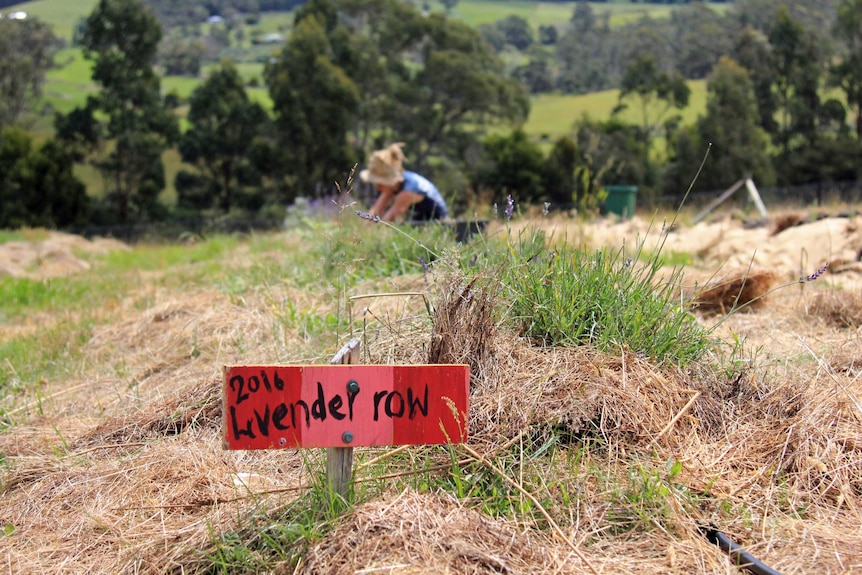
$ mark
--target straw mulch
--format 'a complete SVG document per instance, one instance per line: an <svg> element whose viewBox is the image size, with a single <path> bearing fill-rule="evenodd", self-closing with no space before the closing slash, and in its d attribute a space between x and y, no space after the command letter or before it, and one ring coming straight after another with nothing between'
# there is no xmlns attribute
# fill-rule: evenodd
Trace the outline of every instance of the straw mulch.
<svg viewBox="0 0 862 575"><path fill-rule="evenodd" d="M430 486L442 484L453 464L448 451L419 446L404 449L410 457L387 460L389 479L378 479L371 467L357 466L357 480L370 487L366 501L345 515L294 564L279 565L280 572L327 573L737 573L724 554L702 537L698 526L710 522L784 574L862 572L862 383L852 359L862 354L862 343L844 338L839 356L812 349L797 372L790 362L771 367L745 361L717 371L709 363L685 370L658 364L625 347L614 351L534 347L496 324L493 312L498 292L491 276L471 282L454 276L442 279L432 318L418 301L398 318L373 311L384 302L368 302L370 319L362 335L364 363L464 362L471 366L470 442L453 450L464 474L500 481L514 507L536 500L531 515L492 517L482 511L482 499L455 499L447 491L408 489L400 478L419 472ZM316 451L229 452L221 449L220 365L284 360L322 363L329 355L309 356L302 337L272 317L270 303L248 296L241 305L225 296L210 293L164 297L146 311L126 310L125 319L96 332L90 344L93 364L81 379L16 413L15 432L0 435L0 452L5 454L0 519L15 530L0 540L0 561L13 573L154 573L207 571L214 538L230 532L246 533L256 520L290 522L284 510L306 492L323 455ZM650 477L670 488L667 497L638 499ZM774 320L765 305L745 318L765 326ZM358 463L394 451L356 449ZM683 465L672 481L666 471L671 460ZM644 510L655 522L639 523L643 506L665 505ZM290 285L270 298L291 297ZM536 455L547 444L555 454Z"/></svg>
<svg viewBox="0 0 862 575"><path fill-rule="evenodd" d="M779 277L774 272L768 271L751 273L747 271L735 274L730 274L726 277L711 281L695 293L691 305L701 313L714 314L724 314L740 308L747 311L765 304L765 298L768 293L777 283Z"/></svg>
<svg viewBox="0 0 862 575"><path fill-rule="evenodd" d="M770 235L774 236L789 228L801 225L807 222L809 218L808 213L798 212L789 212L774 216L771 220Z"/></svg>
<svg viewBox="0 0 862 575"><path fill-rule="evenodd" d="M862 293L856 290L848 291L821 291L813 298L807 309L809 315L821 318L833 326L840 329L855 329L862 326Z"/></svg>
<svg viewBox="0 0 862 575"><path fill-rule="evenodd" d="M492 519L468 507L451 495L420 493L408 489L391 498L361 505L343 519L324 541L311 548L298 571L284 570L295 573L333 575L361 573L442 574L550 573L577 573L569 554L562 554L539 533L523 529L510 522Z"/></svg>

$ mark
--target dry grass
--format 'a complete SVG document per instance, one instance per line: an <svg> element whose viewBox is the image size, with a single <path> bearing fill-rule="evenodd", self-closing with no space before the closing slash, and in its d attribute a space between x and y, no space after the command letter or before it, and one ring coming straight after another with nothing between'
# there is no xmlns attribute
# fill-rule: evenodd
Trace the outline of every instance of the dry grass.
<svg viewBox="0 0 862 575"><path fill-rule="evenodd" d="M488 364L497 332L494 316L494 309L498 302L496 286L488 278L478 276L468 282L456 273L443 280L447 283L442 290L434 311L433 329L427 362L432 364L465 363L470 366L472 377L482 377L484 367Z"/></svg>
<svg viewBox="0 0 862 575"><path fill-rule="evenodd" d="M453 465L447 453L421 446L404 448L405 457L391 457L393 450L357 449L357 481L369 487L365 501L340 518L320 539L311 542L299 565L286 561L273 567L277 573L634 573L738 573L722 552L702 538L698 525L712 522L763 561L784 574L862 572L862 386L859 361L862 344L843 324L828 324L832 312L820 311L833 294L803 299L794 294L761 300L769 278L726 284L706 303L727 309L744 301L758 301L750 313L731 317L725 327L789 346L796 342L795 354L738 363L722 371L709 364L686 371L649 362L623 348L609 355L590 348L539 348L497 328L492 312L497 299L492 282L448 276L437 278L434 317L425 314L422 303L369 302L363 333L364 363L464 362L471 365L470 450L454 448L457 464L468 474L504 477L513 507L535 499L545 512L493 517L482 511L482 498L457 499L442 489L415 490L403 479L419 471L430 485L443 485ZM140 312L132 303L118 311L118 321L94 332L79 379L47 384L40 394L20 398L12 426L0 435L0 451L4 458L0 520L15 531L0 539L0 563L9 573L187 573L207 571L214 538L228 531L246 533L255 520L288 521L284 510L307 492L323 453L290 451L236 452L221 449L220 365L243 362L325 362L339 345L310 342L274 319L269 301L248 295L241 303L216 293L173 293L141 285L152 305ZM662 498L638 500L641 469L672 489ZM628 529L620 522L648 505L654 523ZM555 456L532 457L536 447L556 436ZM421 289L421 276L378 290ZM322 309L326 295L305 296L304 308ZM680 474L671 479L665 471L668 460L681 463ZM272 298L300 297L285 283ZM386 462L362 466L378 456ZM380 478L382 464L392 477Z"/></svg>
<svg viewBox="0 0 862 575"><path fill-rule="evenodd" d="M801 225L808 220L808 214L801 212L791 212L789 213L780 214L772 218L771 222L770 235L774 236L789 228Z"/></svg>
<svg viewBox="0 0 862 575"><path fill-rule="evenodd" d="M712 281L698 291L694 296L692 304L699 312L710 314L725 314L733 310L741 308L748 310L761 306L765 303L765 295L776 285L778 277L774 272L760 272L752 273L745 271Z"/></svg>
<svg viewBox="0 0 862 575"><path fill-rule="evenodd" d="M332 575L363 573L439 574L444 573L477 575L505 573L542 574L554 571L561 573L577 573L568 554L560 555L558 549L538 533L526 530L512 523L487 517L447 494L422 494L408 489L389 498L361 505L342 520L326 539L312 548L298 571L285 569L285 573Z"/></svg>
<svg viewBox="0 0 862 575"><path fill-rule="evenodd" d="M812 300L807 309L809 315L821 318L832 326L841 329L855 329L862 326L862 293L855 290L849 291L827 291L818 293Z"/></svg>

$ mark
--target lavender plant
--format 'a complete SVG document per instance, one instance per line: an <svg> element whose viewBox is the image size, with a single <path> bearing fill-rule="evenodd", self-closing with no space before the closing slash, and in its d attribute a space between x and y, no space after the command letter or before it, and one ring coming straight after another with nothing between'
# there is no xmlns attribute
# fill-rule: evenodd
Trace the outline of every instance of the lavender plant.
<svg viewBox="0 0 862 575"><path fill-rule="evenodd" d="M503 281L510 298L510 320L521 332L539 345L558 346L594 345L607 351L618 350L621 345L659 361L672 361L683 365L700 358L715 342L706 329L699 324L693 314L675 298L674 287L679 283L681 272L678 268L665 277L661 275L662 262L658 257L642 263L636 257L627 256L623 249L613 250L606 248L592 252L564 246L537 254L536 241L517 243L511 263L505 270Z"/></svg>

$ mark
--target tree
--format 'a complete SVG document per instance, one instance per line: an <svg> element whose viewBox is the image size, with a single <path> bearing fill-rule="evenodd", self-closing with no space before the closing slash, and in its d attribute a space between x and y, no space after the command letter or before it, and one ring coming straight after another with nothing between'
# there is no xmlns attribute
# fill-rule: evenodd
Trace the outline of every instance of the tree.
<svg viewBox="0 0 862 575"><path fill-rule="evenodd" d="M261 106L249 100L239 73L231 62L225 61L191 94L188 118L190 128L179 141L183 161L195 165L202 176L199 181L184 175L177 179L178 205L201 209L210 207L215 203L222 212L227 213L238 203L247 206L260 201L248 186L252 184L257 191L261 178L252 165L247 151L260 133L260 129L267 115ZM193 181L196 185L187 185Z"/></svg>
<svg viewBox="0 0 862 575"><path fill-rule="evenodd" d="M832 67L830 82L844 92L848 106L855 117L854 121L856 138L862 142L862 0L843 0L838 9L837 20L834 29L835 36L843 43L845 50L839 62Z"/></svg>
<svg viewBox="0 0 862 575"><path fill-rule="evenodd" d="M722 16L704 3L694 3L672 11L667 25L673 38L675 67L682 76L688 79L699 79L707 77L722 55L726 55L731 51L733 39L738 32L738 23L731 18Z"/></svg>
<svg viewBox="0 0 862 575"><path fill-rule="evenodd" d="M185 41L173 39L161 43L159 54L159 62L164 70L165 76L188 76L197 77L200 72L204 49L199 41Z"/></svg>
<svg viewBox="0 0 862 575"><path fill-rule="evenodd" d="M574 179L577 167L578 155L576 143L570 136L561 136L554 144L547 158L544 184L547 195L551 203L560 206L567 207L574 201L576 188Z"/></svg>
<svg viewBox="0 0 862 575"><path fill-rule="evenodd" d="M751 27L746 27L741 31L730 57L735 60L747 70L752 84L760 119L759 125L769 134L776 133L778 128L776 117L778 106L777 98L773 88L773 69L771 61L771 48L767 39L763 34Z"/></svg>
<svg viewBox="0 0 862 575"><path fill-rule="evenodd" d="M777 10L787 10L792 19L800 23L805 29L826 32L830 30L835 14L836 0L736 0L736 9L737 17L744 26L750 26L765 33L772 27Z"/></svg>
<svg viewBox="0 0 862 575"><path fill-rule="evenodd" d="M441 4L443 5L447 15L451 15L452 11L457 5L459 0L441 0Z"/></svg>
<svg viewBox="0 0 862 575"><path fill-rule="evenodd" d="M712 144L707 160L697 182L699 188L709 190L724 189L742 177L751 176L762 186L773 185L775 178L771 163L766 151L767 145L767 136L759 126L759 116L751 81L746 70L730 58L722 58L707 81L707 109L705 115L698 118L695 128L689 131L682 131L672 143L672 162L665 181L666 190L680 195L687 187L710 143Z"/></svg>
<svg viewBox="0 0 862 575"><path fill-rule="evenodd" d="M793 19L787 7L782 7L777 11L775 20L769 31L768 37L772 48L773 87L777 100L780 119L775 138L777 144L781 146L784 156L788 155L794 139L802 138L810 145L816 138L817 119L820 104L819 91L824 55L815 35L807 33L801 24Z"/></svg>
<svg viewBox="0 0 862 575"><path fill-rule="evenodd" d="M279 181L290 193L310 193L343 179L346 172L370 149L403 140L411 169L423 170L439 180L465 181L464 175L453 172L468 169L468 154L481 147L479 142L490 125L522 122L529 108L528 94L520 83L506 75L501 61L476 29L437 12L424 17L416 8L400 0L309 0L297 13L290 39L278 61L268 66L266 76L276 113L277 147L272 153L284 151L284 159L278 163L290 169ZM435 168L447 172L439 177L433 173Z"/></svg>
<svg viewBox="0 0 862 575"><path fill-rule="evenodd" d="M161 154L178 135L177 121L163 103L160 93L160 81L153 69L158 44L161 38L161 29L156 19L139 0L101 0L88 18L81 44L86 58L94 61L93 80L101 86L101 93L89 97L86 107L74 110L69 116L57 118L57 130L64 138L89 144L91 151L110 142L109 153L96 159L95 164L101 169L112 186L107 197L118 221L124 224L132 220L144 220L158 217L164 209L158 203L158 194L164 187L164 171Z"/></svg>
<svg viewBox="0 0 862 575"><path fill-rule="evenodd" d="M390 130L389 117L400 83L408 80L417 70L407 65L407 59L417 55L416 45L424 35L425 17L408 4L398 0L332 0L331 15L326 16L328 36L333 48L333 62L348 75L361 96L350 126L356 148L367 151L372 138L386 139ZM305 7L310 8L316 3L329 3L329 0L311 0ZM394 138L405 139L401 134Z"/></svg>
<svg viewBox="0 0 862 575"><path fill-rule="evenodd" d="M595 121L585 117L575 124L575 140L577 156L575 174L576 196L580 209L596 209L604 186L621 184L638 186L642 195L649 195L656 184L657 176L655 167L650 159L648 143L643 139L640 128L621 122L616 116L606 121Z"/></svg>
<svg viewBox="0 0 862 575"><path fill-rule="evenodd" d="M35 112L41 96L46 72L53 66L53 59L57 46L57 39L52 32L50 27L37 19L16 20L8 19L0 19L0 96L0 130L24 120L26 116Z"/></svg>
<svg viewBox="0 0 862 575"><path fill-rule="evenodd" d="M562 34L556 45L556 54L560 69L559 73L558 86L563 92L577 94L606 89L613 85L614 80L611 68L612 53L618 50L609 22L609 13L603 13L603 20L599 20L595 15L589 3L585 1L579 1L576 5L571 18L571 27Z"/></svg>
<svg viewBox="0 0 862 575"><path fill-rule="evenodd" d="M479 177L479 186L494 190L497 203L503 203L509 194L524 204L541 201L546 198L544 186L545 160L538 145L530 141L523 129L517 128L507 135L492 135L485 139L484 146L489 162L488 168Z"/></svg>
<svg viewBox="0 0 862 575"><path fill-rule="evenodd" d="M485 41L498 53L504 50L506 45L506 39L498 27L494 25L486 23L478 25L477 29Z"/></svg>
<svg viewBox="0 0 862 575"><path fill-rule="evenodd" d="M679 73L661 71L651 55L640 54L626 68L619 95L620 109L625 101L631 97L637 98L640 102L642 122L641 126L643 138L649 143L655 134L656 128L665 117L671 108L682 109L688 105L690 90L685 80ZM654 111L656 117L650 117Z"/></svg>
<svg viewBox="0 0 862 575"><path fill-rule="evenodd" d="M559 33L556 27L551 25L546 26L542 24L539 28L539 42L544 46L550 46L556 44L559 37Z"/></svg>
<svg viewBox="0 0 862 575"><path fill-rule="evenodd" d="M575 33L579 35L584 35L595 29L597 22L595 15L589 3L585 0L579 0L576 4L571 17L570 22Z"/></svg>
<svg viewBox="0 0 862 575"><path fill-rule="evenodd" d="M300 14L289 39L276 62L267 66L265 74L276 116L277 140L283 156L281 180L285 186L283 200L289 201L298 196L313 194L320 185L329 187L341 180L355 162L354 156L346 138L354 113L359 109L360 95L357 87L344 70L333 61L334 53L325 28L326 19L320 15L305 17Z"/></svg>
<svg viewBox="0 0 862 575"><path fill-rule="evenodd" d="M89 207L89 200L84 186L73 174L74 158L59 144L53 140L47 141L38 148L34 146L31 137L18 128L9 128L0 133L0 228L16 228L21 226L59 228L86 223Z"/></svg>
<svg viewBox="0 0 862 575"><path fill-rule="evenodd" d="M529 60L526 64L519 66L513 70L512 75L529 89L530 93L535 94L551 92L554 88L550 57L545 51L537 46L533 46L529 51L528 56Z"/></svg>
<svg viewBox="0 0 862 575"><path fill-rule="evenodd" d="M420 70L413 78L405 77L398 82L389 123L397 136L407 142L410 149L417 150L413 157L418 166L422 167L427 158L437 153L454 157L466 136L478 134L487 127L496 123L516 124L524 120L529 112L528 94L519 82L505 76L502 64L497 56L491 52L475 30L463 23L434 14L425 20L427 26Z"/></svg>
<svg viewBox="0 0 862 575"><path fill-rule="evenodd" d="M496 25L508 44L513 45L518 51L523 51L530 47L535 41L533 32L528 21L522 17L515 15L511 15L497 21Z"/></svg>

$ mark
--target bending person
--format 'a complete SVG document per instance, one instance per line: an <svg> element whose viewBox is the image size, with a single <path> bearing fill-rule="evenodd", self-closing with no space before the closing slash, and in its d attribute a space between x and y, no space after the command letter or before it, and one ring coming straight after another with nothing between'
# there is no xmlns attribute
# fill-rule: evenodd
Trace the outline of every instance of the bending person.
<svg viewBox="0 0 862 575"><path fill-rule="evenodd" d="M402 165L405 157L401 149L404 143L395 143L384 149L373 152L367 168L360 172L361 181L374 184L380 194L368 213L379 216L382 220L392 222L404 219L411 221L427 221L447 218L448 208L441 194L431 181L415 172L404 170Z"/></svg>

